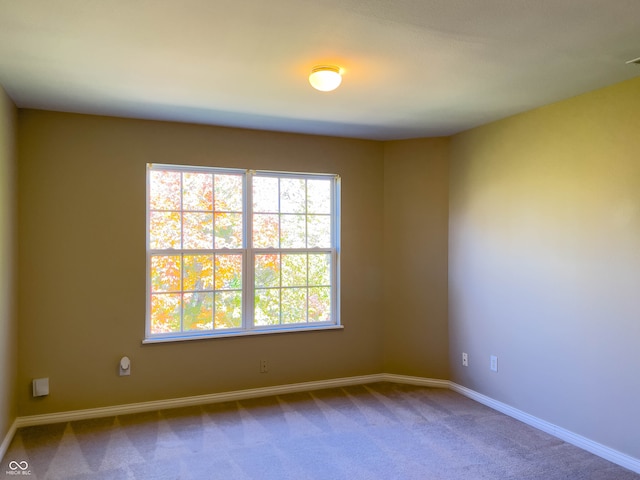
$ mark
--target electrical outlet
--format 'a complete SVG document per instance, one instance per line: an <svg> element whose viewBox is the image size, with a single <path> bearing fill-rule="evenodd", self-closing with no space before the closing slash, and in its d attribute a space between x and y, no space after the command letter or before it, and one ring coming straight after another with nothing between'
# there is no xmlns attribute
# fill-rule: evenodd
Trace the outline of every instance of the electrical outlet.
<svg viewBox="0 0 640 480"><path fill-rule="evenodd" d="M490 358L490 370L496 372L498 371L498 357L494 355L491 355Z"/></svg>
<svg viewBox="0 0 640 480"><path fill-rule="evenodd" d="M123 356L125 357L122 357L119 363L119 375L122 376L129 376L131 372L131 364L130 360L127 356Z"/></svg>
<svg viewBox="0 0 640 480"><path fill-rule="evenodd" d="M462 354L462 365L466 367L468 367L468 354L464 352Z"/></svg>
<svg viewBox="0 0 640 480"><path fill-rule="evenodd" d="M267 360L260 360L260 373L267 373L268 371L268 369Z"/></svg>

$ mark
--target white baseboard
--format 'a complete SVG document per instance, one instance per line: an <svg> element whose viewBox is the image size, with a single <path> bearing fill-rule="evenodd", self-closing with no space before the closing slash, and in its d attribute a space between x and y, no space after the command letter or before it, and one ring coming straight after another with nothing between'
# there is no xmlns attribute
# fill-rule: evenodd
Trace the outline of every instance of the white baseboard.
<svg viewBox="0 0 640 480"><path fill-rule="evenodd" d="M368 375L258 388L130 404L21 417L16 418L0 446L0 459L4 456L17 428L31 426L151 411L268 396L330 388L349 386L384 381L439 388L448 388L469 398L583 449L632 471L640 474L640 460L598 443L467 388L450 381L385 373Z"/></svg>
<svg viewBox="0 0 640 480"><path fill-rule="evenodd" d="M450 381L430 378L409 376L394 374L382 374L382 377L380 381L394 382L395 383L406 384L436 388L450 388Z"/></svg>
<svg viewBox="0 0 640 480"><path fill-rule="evenodd" d="M541 419L467 388L453 382L449 382L449 388L467 397L540 430L616 464L640 474L640 459L635 458L608 447L556 425Z"/></svg>
<svg viewBox="0 0 640 480"><path fill-rule="evenodd" d="M0 460L2 460L7 451L12 440L18 427L17 420L14 420L3 440L0 446Z"/></svg>
<svg viewBox="0 0 640 480"><path fill-rule="evenodd" d="M368 375L299 383L242 390L178 398L79 410L61 412L49 414L26 416L17 418L15 423L18 428L22 427L112 416L174 408L191 406L261 397L321 389L354 385L384 381L384 374Z"/></svg>

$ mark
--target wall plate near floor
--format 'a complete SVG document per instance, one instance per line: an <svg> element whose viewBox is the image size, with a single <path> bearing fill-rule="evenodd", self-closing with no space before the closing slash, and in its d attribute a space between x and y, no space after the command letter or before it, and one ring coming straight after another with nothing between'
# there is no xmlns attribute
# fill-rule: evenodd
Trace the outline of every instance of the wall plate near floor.
<svg viewBox="0 0 640 480"><path fill-rule="evenodd" d="M498 371L498 357L494 355L491 355L490 358L490 370L496 372Z"/></svg>
<svg viewBox="0 0 640 480"><path fill-rule="evenodd" d="M43 378L34 379L32 383L32 391L33 397L38 397L45 396L49 395L49 377Z"/></svg>

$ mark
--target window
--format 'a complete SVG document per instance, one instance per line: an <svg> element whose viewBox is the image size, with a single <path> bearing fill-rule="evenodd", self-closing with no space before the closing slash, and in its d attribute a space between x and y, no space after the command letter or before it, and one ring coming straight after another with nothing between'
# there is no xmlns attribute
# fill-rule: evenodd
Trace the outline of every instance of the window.
<svg viewBox="0 0 640 480"><path fill-rule="evenodd" d="M147 307L146 342L339 327L339 180L336 175L293 173L149 164L147 170Z"/></svg>

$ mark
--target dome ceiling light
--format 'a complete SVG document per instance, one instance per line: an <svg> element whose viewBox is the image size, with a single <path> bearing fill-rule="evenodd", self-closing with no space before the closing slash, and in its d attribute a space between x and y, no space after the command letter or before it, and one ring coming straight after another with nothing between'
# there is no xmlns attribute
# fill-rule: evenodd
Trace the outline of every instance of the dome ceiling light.
<svg viewBox="0 0 640 480"><path fill-rule="evenodd" d="M309 79L310 84L316 89L320 91L326 92L334 90L341 84L342 78L339 67L328 65L322 65L320 66L315 66L312 70Z"/></svg>

